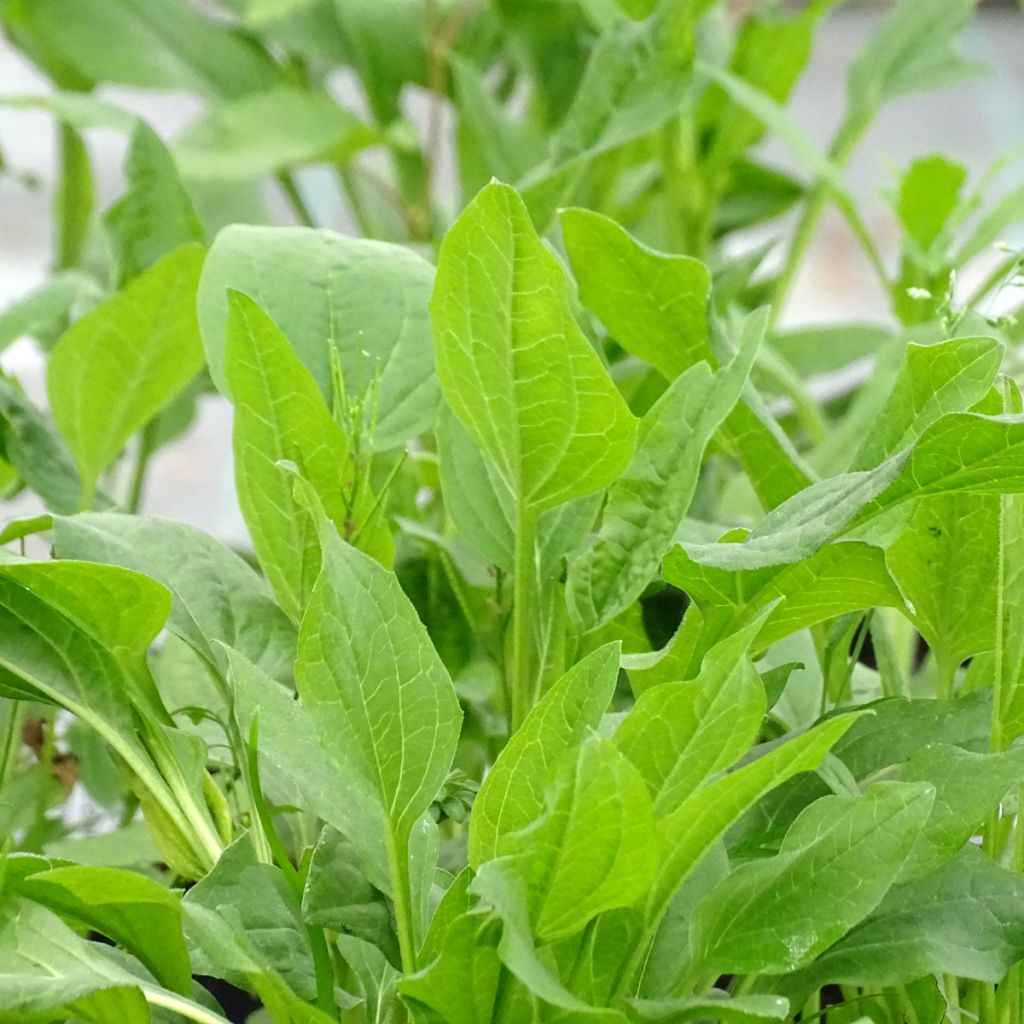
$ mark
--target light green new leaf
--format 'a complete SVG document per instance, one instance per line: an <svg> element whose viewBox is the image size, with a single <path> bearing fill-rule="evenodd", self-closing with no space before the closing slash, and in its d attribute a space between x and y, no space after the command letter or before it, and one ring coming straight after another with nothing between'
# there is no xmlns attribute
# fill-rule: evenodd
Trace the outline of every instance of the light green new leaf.
<svg viewBox="0 0 1024 1024"><path fill-rule="evenodd" d="M694 562L681 546L674 547L663 560L663 578L686 592L701 610L705 623L704 645L743 626L774 603L757 637L754 650L760 650L801 629L849 612L880 606L904 608L903 597L887 571L884 553L877 548L860 542L846 542L826 545L808 558L790 565L731 571Z"/></svg>
<svg viewBox="0 0 1024 1024"><path fill-rule="evenodd" d="M175 151L185 177L199 180L246 181L306 164L345 162L361 149L382 141L379 133L364 124L350 111L340 106L326 93L310 92L288 87L279 87L269 91L250 94L230 101L212 109L187 128L177 141Z"/></svg>
<svg viewBox="0 0 1024 1024"><path fill-rule="evenodd" d="M547 800L547 813L533 827L510 836L502 846L511 853L522 853L531 919L536 937L546 942L574 935L600 912L631 905L645 893L656 868L659 854L651 802L642 776L610 742L594 737L585 741L574 758L564 766Z"/></svg>
<svg viewBox="0 0 1024 1024"><path fill-rule="evenodd" d="M211 664L226 672L228 661L222 645L233 647L270 676L281 680L290 678L297 639L296 629L275 603L265 582L238 554L197 528L160 518L102 513L90 513L54 519L55 545L60 558L88 559L133 570L161 582L171 593L173 600L167 626Z"/></svg>
<svg viewBox="0 0 1024 1024"><path fill-rule="evenodd" d="M101 933L136 956L164 986L185 995L190 993L192 971L182 932L182 917L179 897L149 878L134 872L107 867L68 866L36 873L18 883L17 890L22 894Z"/></svg>
<svg viewBox="0 0 1024 1024"><path fill-rule="evenodd" d="M337 349L347 394L354 403L370 397L365 410L366 429L373 427L371 442L376 451L393 448L433 426L439 396L427 309L434 273L432 265L406 247L373 240L348 238L325 230L234 225L223 230L213 242L204 270L199 290L199 318L211 374L217 387L225 392L225 341L229 288L250 296L279 327L326 397L332 397L331 348Z"/></svg>
<svg viewBox="0 0 1024 1024"><path fill-rule="evenodd" d="M406 836L440 790L450 768L460 730L461 713L452 683L413 607L394 576L371 559L343 542L328 524L321 523L322 570L301 623L296 678L301 699L313 718L326 750L343 771L372 792L398 838Z"/></svg>
<svg viewBox="0 0 1024 1024"><path fill-rule="evenodd" d="M521 727L515 732L487 775L475 800L469 829L469 864L475 868L498 855L502 836L525 827L539 815L544 805L544 792L562 758L570 748L581 742L588 730L596 728L610 703L618 675L619 649L618 644L606 644L580 661L555 683L531 710Z"/></svg>
<svg viewBox="0 0 1024 1024"><path fill-rule="evenodd" d="M481 191L446 235L441 247L435 291L430 305L440 382L449 405L492 460L520 506L538 511L603 488L617 477L632 455L635 432L634 418L574 319L562 270L536 234L522 200L510 187L493 182Z"/></svg>
<svg viewBox="0 0 1024 1024"><path fill-rule="evenodd" d="M673 812L708 778L739 760L756 737L766 710L766 699L760 679L746 653L761 624L757 622L725 639L709 651L696 679L660 684L643 692L614 734L614 743L640 772L651 793L655 814L660 818Z"/></svg>
<svg viewBox="0 0 1024 1024"><path fill-rule="evenodd" d="M931 809L935 790L928 784L879 783L859 797L826 797L812 805L794 824L777 856L740 866L711 892L697 911L691 929L691 945L702 970L744 973L785 973L805 965L873 911L893 883L894 874L908 854Z"/></svg>
<svg viewBox="0 0 1024 1024"><path fill-rule="evenodd" d="M339 524L347 515L342 492L349 458L348 441L328 409L317 385L277 326L253 300L238 292L230 292L226 353L227 385L235 408L233 436L236 487L240 506L262 566L283 610L296 622L301 616L321 567L316 521L294 496L294 475L281 467L280 462L292 463L313 488L332 521Z"/></svg>
<svg viewBox="0 0 1024 1024"><path fill-rule="evenodd" d="M953 672L967 657L991 649L996 641L997 587L1000 554L999 541L1000 496L996 495L955 493L926 498L917 505L907 528L885 553L885 563L907 601L915 623L934 654L940 675L940 696L946 695L941 688L951 685Z"/></svg>
<svg viewBox="0 0 1024 1024"><path fill-rule="evenodd" d="M943 974L995 983L1002 982L1009 967L1024 957L1024 878L995 864L982 850L970 846L932 875L892 889L875 912L792 980L808 990L829 982L846 985L899 986L926 975Z"/></svg>
<svg viewBox="0 0 1024 1024"><path fill-rule="evenodd" d="M674 894L694 869L704 855L746 811L768 792L799 773L816 769L826 755L857 718L857 714L847 714L824 722L805 733L777 747L756 760L710 783L693 794L658 825L665 854L646 901L646 917L649 930L656 927Z"/></svg>
<svg viewBox="0 0 1024 1024"><path fill-rule="evenodd" d="M566 598L570 614L583 632L608 622L634 602L656 574L662 556L669 547L692 500L707 442L738 400L749 374L760 338L760 331L750 334L745 349L717 373L712 373L706 363L699 363L680 375L641 421L636 452L622 476L610 487L599 530L592 547L570 562Z"/></svg>
<svg viewBox="0 0 1024 1024"><path fill-rule="evenodd" d="M132 279L177 247L192 242L205 242L205 233L190 196L180 181L174 159L158 135L141 120L135 124L124 166L126 185L125 194L105 213L104 222L112 240L118 263L118 275L121 282Z"/></svg>
<svg viewBox="0 0 1024 1024"><path fill-rule="evenodd" d="M883 406L874 417L870 428L850 466L851 471L870 469L916 440L924 430L945 413L966 411L986 395L995 378L1003 355L1003 346L991 338L957 338L932 345L908 344L903 365Z"/></svg>
<svg viewBox="0 0 1024 1024"><path fill-rule="evenodd" d="M132 435L162 409L202 366L203 354L195 312L196 292L203 260L202 248L189 244L174 251L76 323L62 337L51 353L47 374L47 390L55 422L77 461L83 480L82 505L89 505L100 473L110 465Z"/></svg>

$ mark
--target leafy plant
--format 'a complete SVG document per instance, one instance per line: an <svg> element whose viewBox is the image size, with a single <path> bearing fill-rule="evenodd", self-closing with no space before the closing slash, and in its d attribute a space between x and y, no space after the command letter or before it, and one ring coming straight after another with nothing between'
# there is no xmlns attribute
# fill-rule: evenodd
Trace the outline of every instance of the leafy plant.
<svg viewBox="0 0 1024 1024"><path fill-rule="evenodd" d="M848 69L846 111L824 153L785 109L830 0L733 16L711 0L589 0L577 3L235 0L199 7L176 0L8 0L0 9L5 33L55 84L48 96L3 98L9 109L49 110L60 133L54 276L0 317L0 346L30 334L47 355L45 410L10 375L0 378L0 485L33 503L3 528L0 578L0 1022L401 1022L462 1024L800 1021L1016 1024L1024 1018L1024 856L1019 809L1024 759L1024 422L1016 299L1023 257L1006 243L966 295L955 277L1024 218L1021 189L998 187L1009 157L968 188L967 170L944 155L923 155L900 173L891 197L901 240L893 262L865 226L842 172L883 105L973 70L956 45L973 12L968 0L896 3ZM199 400L231 403L235 489L252 545L237 551L197 528L142 512L154 454L187 431ZM835 204L884 288L893 326L785 330L780 319L821 214ZM198 98L197 120L171 142L97 91L106 83L186 91ZM99 212L87 136L97 127L126 136L123 195ZM769 135L787 144L806 173L801 181L766 164L758 144ZM445 191L445 122L454 115L458 195ZM267 183L284 197L297 224L270 224ZM336 70L359 82L365 106L338 102ZM338 200L363 237L327 230ZM734 255L750 227L771 234L772 244ZM427 98L421 120L403 113L410 89Z"/></svg>

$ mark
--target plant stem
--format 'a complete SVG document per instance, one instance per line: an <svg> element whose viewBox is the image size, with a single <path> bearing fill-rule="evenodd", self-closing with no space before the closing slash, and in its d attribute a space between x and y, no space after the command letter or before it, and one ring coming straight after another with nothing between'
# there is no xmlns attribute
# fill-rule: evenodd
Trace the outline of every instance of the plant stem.
<svg viewBox="0 0 1024 1024"><path fill-rule="evenodd" d="M161 1008L167 1009L199 1024L231 1024L224 1017L197 1004L187 999L164 990L154 989L144 985L139 986L147 1003Z"/></svg>
<svg viewBox="0 0 1024 1024"><path fill-rule="evenodd" d="M317 226L310 209L302 195L292 172L284 171L277 174L276 178L292 210L302 225L309 227Z"/></svg>
<svg viewBox="0 0 1024 1024"><path fill-rule="evenodd" d="M94 187L88 152L81 136L75 128L63 123L59 126L58 145L59 183L55 199L55 216L57 227L55 269L59 270L75 267L80 263L95 199Z"/></svg>
<svg viewBox="0 0 1024 1024"><path fill-rule="evenodd" d="M336 174L344 199L361 234L367 237L374 237L376 233L359 186L351 169L339 163L336 167Z"/></svg>
<svg viewBox="0 0 1024 1024"><path fill-rule="evenodd" d="M146 476L150 459L155 449L156 429L156 418L149 421L143 429L140 437L131 479L128 488L125 501L125 508L128 513L134 514L138 512L141 506Z"/></svg>
<svg viewBox="0 0 1024 1024"><path fill-rule="evenodd" d="M792 240L786 261L776 283L770 308L770 328L774 326L780 316L813 237L819 221L827 206L831 193L829 183L820 180L810 194ZM841 127L831 148L830 156L835 166L841 170L848 161L866 126L866 122L862 124L845 124ZM877 259L869 253L874 267Z"/></svg>
<svg viewBox="0 0 1024 1024"><path fill-rule="evenodd" d="M23 703L14 699L8 701L9 711L4 731L3 745L0 749L0 790L2 790L7 781L13 766L19 743L19 737L23 715Z"/></svg>
<svg viewBox="0 0 1024 1024"><path fill-rule="evenodd" d="M403 973L410 974L416 971L417 954L410 882L408 864L408 833L398 836L393 825L389 821L387 831L387 849L392 888L392 897L394 905Z"/></svg>
<svg viewBox="0 0 1024 1024"><path fill-rule="evenodd" d="M536 516L520 499L517 508L514 553L513 632L512 668L511 673L512 705L511 728L512 732L519 728L528 713L533 695L533 678L531 662L531 614L536 586L535 544Z"/></svg>

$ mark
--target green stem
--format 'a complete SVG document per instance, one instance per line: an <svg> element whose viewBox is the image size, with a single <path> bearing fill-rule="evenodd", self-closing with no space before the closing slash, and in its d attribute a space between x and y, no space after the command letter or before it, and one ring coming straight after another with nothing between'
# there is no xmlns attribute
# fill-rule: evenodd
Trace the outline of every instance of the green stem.
<svg viewBox="0 0 1024 1024"><path fill-rule="evenodd" d="M959 995L959 983L957 977L950 975L945 975L942 979L942 988L948 1009L947 1018L951 1024L961 1024L962 1019Z"/></svg>
<svg viewBox="0 0 1024 1024"><path fill-rule="evenodd" d="M257 849L261 844L269 847L274 860L282 872L297 908L301 908L305 884L305 880L290 860L274 825L261 787L258 753L258 717L254 717L250 728L249 741L246 750L246 775L250 791L250 801L255 814L254 831L259 838ZM316 1002L318 1007L330 1016L336 1014L337 1008L334 996L334 970L323 929L307 924L306 931L313 959L317 993Z"/></svg>
<svg viewBox="0 0 1024 1024"><path fill-rule="evenodd" d="M831 186L823 180L817 183L811 192L793 237L785 263L776 282L771 305L769 327L774 326L782 311L811 242L819 221L827 206L831 193ZM846 165L866 126L866 124L844 124L837 135L830 152L831 161L839 171ZM877 273L880 269L876 253L869 251L868 255Z"/></svg>
<svg viewBox="0 0 1024 1024"><path fill-rule="evenodd" d="M62 270L79 265L87 236L95 197L93 180L88 152L81 136L72 126L62 123L59 128L58 143L59 183L55 199L56 239L56 270Z"/></svg>
<svg viewBox="0 0 1024 1024"><path fill-rule="evenodd" d="M512 696L512 733L520 727L529 711L533 695L533 676L531 662L531 628L532 608L536 586L535 542L536 516L520 499L517 509L514 549L513 634L511 682Z"/></svg>
<svg viewBox="0 0 1024 1024"><path fill-rule="evenodd" d="M231 1024L224 1017L197 1004L188 999L174 994L165 990L154 989L142 984L140 988L147 1003L154 1006L169 1010L198 1024Z"/></svg>
<svg viewBox="0 0 1024 1024"><path fill-rule="evenodd" d="M302 225L309 227L317 226L310 209L302 195L292 172L285 171L277 173L276 178L279 185L295 215Z"/></svg>
<svg viewBox="0 0 1024 1024"><path fill-rule="evenodd" d="M23 712L23 705L20 700L8 700L9 711L5 727L3 739L3 745L0 749L0 790L2 790L10 775L18 749Z"/></svg>
<svg viewBox="0 0 1024 1024"><path fill-rule="evenodd" d="M336 167L336 175L345 201L361 235L368 237L375 237L376 232L359 185L351 169L339 163Z"/></svg>
<svg viewBox="0 0 1024 1024"><path fill-rule="evenodd" d="M141 433L132 474L125 500L125 508L127 512L133 514L138 512L141 506L146 476L150 459L155 449L156 431L156 418L147 423Z"/></svg>
<svg viewBox="0 0 1024 1024"><path fill-rule="evenodd" d="M392 897L394 905L403 973L410 974L416 972L417 954L408 861L408 833L400 836L396 833L394 826L389 822L387 832L387 850L392 888Z"/></svg>

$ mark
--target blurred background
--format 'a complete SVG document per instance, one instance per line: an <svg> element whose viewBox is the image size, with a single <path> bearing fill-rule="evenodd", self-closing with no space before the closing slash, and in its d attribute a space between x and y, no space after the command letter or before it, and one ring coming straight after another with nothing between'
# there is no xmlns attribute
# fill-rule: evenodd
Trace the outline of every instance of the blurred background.
<svg viewBox="0 0 1024 1024"><path fill-rule="evenodd" d="M975 187L1001 154L1007 156L999 187L1004 191L1024 184L1024 18L1016 4L985 3L961 37L961 50L982 65L973 77L889 103L871 125L844 177L889 266L898 262L899 231L889 198L901 172L912 158L939 151L968 167L967 188ZM50 112L0 106L0 299L0 311L42 283L53 265L52 206L54 201L57 129ZM245 538L230 482L230 407L217 395L203 396L197 417L185 438L156 455L143 508L199 525L231 542ZM889 303L839 213L830 209L822 220L787 307L784 323L791 326L849 321L890 323ZM886 12L886 4L854 2L832 11L818 30L808 66L787 105L804 131L824 149L845 106L845 69ZM202 111L201 101L190 93L104 85L99 94L140 115L167 140L175 139ZM105 208L122 193L125 133L98 128L86 134L96 180L97 208ZM327 170L309 166L295 175L318 225L344 232L355 230ZM53 87L8 41L0 37L0 97L38 96ZM18 377L33 398L43 401L43 357L33 343L24 339L3 351L2 368ZM442 204L454 211L458 202L451 111L442 107L439 157L433 182ZM433 107L424 90L408 86L401 97L408 122L421 132ZM269 221L294 224L296 218L272 180L260 187ZM364 103L354 78L344 71L331 74L328 87L343 104L358 110ZM800 175L800 167L783 144L773 139L758 148L766 162ZM756 246L766 235L757 228L727 241L737 248ZM997 259L995 252L988 264L981 258L972 272L980 278ZM1020 224L1006 238L1011 243L1024 243Z"/></svg>

